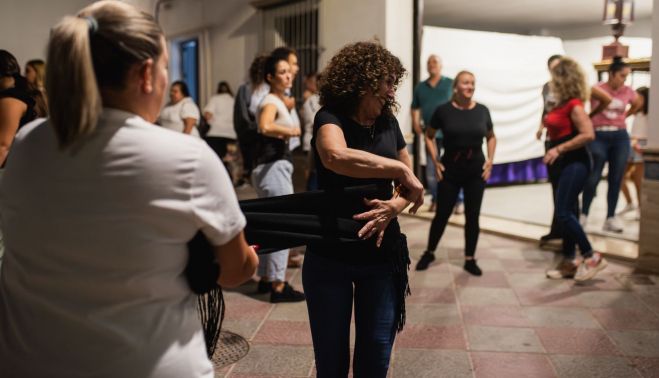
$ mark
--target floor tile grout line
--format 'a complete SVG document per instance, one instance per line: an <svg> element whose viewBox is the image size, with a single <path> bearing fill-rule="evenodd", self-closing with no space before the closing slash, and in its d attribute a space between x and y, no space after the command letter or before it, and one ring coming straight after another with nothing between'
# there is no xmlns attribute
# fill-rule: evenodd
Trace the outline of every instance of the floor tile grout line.
<svg viewBox="0 0 659 378"><path fill-rule="evenodd" d="M476 378L476 371L474 363L471 356L471 349L467 330L467 326L465 322L461 307L461 302L460 300L456 282L456 277L455 270L451 269L450 260L449 258L448 266L448 270L451 277L451 283L455 299L455 301L459 317L462 324L462 331L465 342L465 350L469 364L471 372L472 377ZM449 257L447 251L447 259Z"/></svg>

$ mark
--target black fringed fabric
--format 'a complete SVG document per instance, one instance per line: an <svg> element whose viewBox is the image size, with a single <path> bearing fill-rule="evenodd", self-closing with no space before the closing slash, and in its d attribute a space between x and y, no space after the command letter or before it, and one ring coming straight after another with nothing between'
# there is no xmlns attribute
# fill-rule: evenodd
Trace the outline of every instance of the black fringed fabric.
<svg viewBox="0 0 659 378"><path fill-rule="evenodd" d="M225 307L222 289L217 282L220 272L220 267L216 262L212 246L200 230L188 244L189 258L185 271L185 275L192 291L198 295L198 308L204 334L206 345L207 353L210 359L214 353L221 329L225 311Z"/></svg>
<svg viewBox="0 0 659 378"><path fill-rule="evenodd" d="M221 328L225 313L225 304L221 287L217 286L217 287L202 295L198 295L198 307L201 320L203 326L204 334L208 357L211 358L215 351L219 339Z"/></svg>
<svg viewBox="0 0 659 378"><path fill-rule="evenodd" d="M411 261L409 257L409 250L407 244L407 240L405 235L401 233L399 240L392 252L392 261L398 304L398 317L396 329L399 333L403 330L406 320L406 306L405 301L407 296L411 294L408 277L408 272Z"/></svg>

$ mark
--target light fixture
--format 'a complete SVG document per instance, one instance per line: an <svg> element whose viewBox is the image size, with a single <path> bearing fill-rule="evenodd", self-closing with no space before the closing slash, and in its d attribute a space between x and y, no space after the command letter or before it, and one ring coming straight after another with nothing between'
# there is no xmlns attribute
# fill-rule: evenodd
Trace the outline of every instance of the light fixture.
<svg viewBox="0 0 659 378"><path fill-rule="evenodd" d="M618 40L624 33L625 25L630 25L634 20L634 0L605 0L604 8L603 21L604 25L611 25L612 30L615 41L612 43L603 47L603 54L602 59L604 60L612 58L615 56L628 57L628 46L622 45Z"/></svg>

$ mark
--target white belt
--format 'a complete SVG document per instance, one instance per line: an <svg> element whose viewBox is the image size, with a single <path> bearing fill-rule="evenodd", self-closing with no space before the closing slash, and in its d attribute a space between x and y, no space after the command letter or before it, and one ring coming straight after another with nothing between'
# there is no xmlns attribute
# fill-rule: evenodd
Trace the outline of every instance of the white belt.
<svg viewBox="0 0 659 378"><path fill-rule="evenodd" d="M597 126L599 127L595 127L595 131L599 131L606 132L623 130L625 129L615 126Z"/></svg>

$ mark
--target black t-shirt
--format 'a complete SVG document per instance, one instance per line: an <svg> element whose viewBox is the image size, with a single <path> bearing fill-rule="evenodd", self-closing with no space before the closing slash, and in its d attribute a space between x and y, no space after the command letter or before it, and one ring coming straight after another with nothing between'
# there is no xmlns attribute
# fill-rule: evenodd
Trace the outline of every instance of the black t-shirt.
<svg viewBox="0 0 659 378"><path fill-rule="evenodd" d="M477 103L474 108L466 110L459 109L452 105L451 101L436 108L431 120L431 128L442 131L444 136L444 146L448 152L455 150L471 149L480 150L482 146L483 140L489 132L493 130L493 126L489 111L487 107L481 104Z"/></svg>
<svg viewBox="0 0 659 378"><path fill-rule="evenodd" d="M343 188L374 184L381 188L376 198L386 200L391 198L393 187L393 179L365 178L356 178L338 174L326 168L319 157L316 145L316 138L319 129L328 124L334 124L342 129L347 147L368 152L373 154L392 159L398 159L398 151L406 147L404 138L395 117L383 115L377 119L374 125L374 129L362 126L347 116L323 107L317 113L314 120L313 135L311 143L313 150L320 189L330 192L340 192ZM350 263L364 264L379 263L386 261L386 256L385 250L398 239L400 230L397 220L395 219L390 222L381 248L375 248L375 237L364 243L333 245L313 246L310 250L326 257ZM368 210L362 199L349 200L345 197L337 197L336 203L332 204L333 210L337 216L348 217Z"/></svg>
<svg viewBox="0 0 659 378"><path fill-rule="evenodd" d="M14 87L1 91L0 92L0 98L14 98L25 103L27 105L27 109L21 118L19 122L19 128L33 120L37 118L37 114L34 108L35 104L35 101L29 94L26 90L23 90L16 87Z"/></svg>

